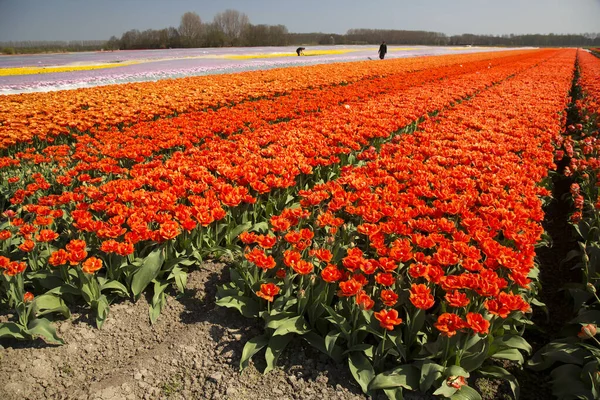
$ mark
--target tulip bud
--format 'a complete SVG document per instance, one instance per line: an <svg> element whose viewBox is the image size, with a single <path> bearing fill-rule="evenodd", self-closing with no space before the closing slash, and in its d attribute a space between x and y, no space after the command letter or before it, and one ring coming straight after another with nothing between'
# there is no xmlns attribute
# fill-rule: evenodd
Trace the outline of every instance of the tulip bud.
<svg viewBox="0 0 600 400"><path fill-rule="evenodd" d="M23 297L23 301L26 303L33 301L34 297L34 295L30 292L26 292Z"/></svg>
<svg viewBox="0 0 600 400"><path fill-rule="evenodd" d="M586 286L588 291L588 292L592 293L596 293L596 289L594 285L593 284L588 282Z"/></svg>
<svg viewBox="0 0 600 400"><path fill-rule="evenodd" d="M587 252L583 252L582 254L582 258L585 264L589 263L589 255L588 257Z"/></svg>
<svg viewBox="0 0 600 400"><path fill-rule="evenodd" d="M449 386L458 389L467 384L465 378L462 376L451 376L447 378L446 383Z"/></svg>
<svg viewBox="0 0 600 400"><path fill-rule="evenodd" d="M591 338L595 336L597 332L597 326L594 324L586 324L588 325L583 325L580 332L578 333L578 337L582 339L586 339Z"/></svg>
<svg viewBox="0 0 600 400"><path fill-rule="evenodd" d="M286 271L282 269L281 269L276 272L276 274L277 278L282 279L284 279L286 276Z"/></svg>
<svg viewBox="0 0 600 400"><path fill-rule="evenodd" d="M12 218L16 215L15 211L11 210L8 210L3 213L6 217L10 219L11 218Z"/></svg>

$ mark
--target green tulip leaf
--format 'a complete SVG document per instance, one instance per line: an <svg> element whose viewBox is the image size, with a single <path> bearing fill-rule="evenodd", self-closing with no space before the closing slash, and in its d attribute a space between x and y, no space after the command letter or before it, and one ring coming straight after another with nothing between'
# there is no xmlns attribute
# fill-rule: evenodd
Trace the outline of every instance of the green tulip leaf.
<svg viewBox="0 0 600 400"><path fill-rule="evenodd" d="M386 372L379 374L373 378L368 387L369 391L384 389L403 388L415 391L420 388L420 373L415 365L407 364L398 367Z"/></svg>
<svg viewBox="0 0 600 400"><path fill-rule="evenodd" d="M129 293L127 289L123 284L118 281L114 280L104 280L104 282L103 282L99 280L100 286L100 290L101 292L106 290L115 292L121 297L128 297Z"/></svg>
<svg viewBox="0 0 600 400"><path fill-rule="evenodd" d="M265 374L270 371L274 369L278 359L282 352L292 339L294 335L289 333L288 335L278 336L274 336L270 338L266 350L265 354L265 358L267 365L264 371Z"/></svg>
<svg viewBox="0 0 600 400"><path fill-rule="evenodd" d="M61 295L66 294L77 295L77 296L81 295L81 293L80 289L70 284L64 284L60 286L46 292L45 294L52 294Z"/></svg>
<svg viewBox="0 0 600 400"><path fill-rule="evenodd" d="M349 355L348 361L351 373L361 388L364 393L368 393L369 389L369 384L373 379L375 375L374 369L370 362L365 355L361 352L354 352Z"/></svg>
<svg viewBox="0 0 600 400"><path fill-rule="evenodd" d="M100 330L108 315L109 310L109 306L108 301L105 295L101 295L97 301L93 302L92 306L95 311L96 315L96 323L98 328Z"/></svg>
<svg viewBox="0 0 600 400"><path fill-rule="evenodd" d="M504 359L514 361L520 364L521 366L524 362L524 359L522 354L516 349L512 348L513 349L504 349L499 351L495 353L490 357L498 359Z"/></svg>
<svg viewBox="0 0 600 400"><path fill-rule="evenodd" d="M10 338L19 339L25 339L25 338L22 326L19 325L13 322L5 322L0 324L0 338L6 337Z"/></svg>
<svg viewBox="0 0 600 400"><path fill-rule="evenodd" d="M465 385L466 386L463 386L450 397L451 400L482 400L481 396L476 390L469 386Z"/></svg>
<svg viewBox="0 0 600 400"><path fill-rule="evenodd" d="M595 324L600 325L600 311L596 310L587 310L580 312L578 316L574 319L569 322L573 324L579 323L586 324L591 323Z"/></svg>
<svg viewBox="0 0 600 400"><path fill-rule="evenodd" d="M435 381L436 381L443 376L444 367L429 360L425 360L420 366L420 378L419 387L420 391L425 392L429 390Z"/></svg>
<svg viewBox="0 0 600 400"><path fill-rule="evenodd" d="M265 233L268 232L269 226L267 222L265 221L257 223L250 229L253 231L261 233Z"/></svg>
<svg viewBox="0 0 600 400"><path fill-rule="evenodd" d="M582 348L576 344L566 342L566 338L561 341L555 341L548 344L534 354L531 360L528 361L528 366L533 369L538 371L548 368L557 362L582 365L588 353Z"/></svg>
<svg viewBox="0 0 600 400"><path fill-rule="evenodd" d="M33 307L35 316L39 317L48 314L54 313L58 313L62 314L66 318L70 318L71 314L70 311L62 299L62 298L52 294L45 293L41 295L34 298L33 303Z"/></svg>
<svg viewBox="0 0 600 400"><path fill-rule="evenodd" d="M259 305L255 300L245 296L226 296L221 298L216 301L216 305L224 307L237 309L243 316L250 318L258 317L259 309Z"/></svg>
<svg viewBox="0 0 600 400"><path fill-rule="evenodd" d="M449 385L448 385L445 380L443 380L440 387L432 394L435 396L442 396L446 398L450 398L459 390Z"/></svg>
<svg viewBox="0 0 600 400"><path fill-rule="evenodd" d="M164 262L164 252L162 248L158 248L151 252L143 261L142 265L134 272L131 284L131 288L135 300L139 299L140 295L146 288L158 275Z"/></svg>
<svg viewBox="0 0 600 400"><path fill-rule="evenodd" d="M460 366L466 370L470 372L475 370L479 368L488 357L488 353L489 341L485 340L479 340L473 345L469 347L463 356L460 361ZM475 336L478 338L480 336Z"/></svg>
<svg viewBox="0 0 600 400"><path fill-rule="evenodd" d="M240 363L240 370L245 369L248 365L249 361L252 357L269 343L269 339L266 335L262 335L250 339L245 345L243 349L241 358Z"/></svg>
<svg viewBox="0 0 600 400"><path fill-rule="evenodd" d="M392 389L384 389L384 393L385 393L389 400L402 400L404 399L403 392L402 388L394 388Z"/></svg>
<svg viewBox="0 0 600 400"><path fill-rule="evenodd" d="M461 376L466 378L470 377L470 376L469 372L460 366L454 365L447 367L444 372L444 376L446 377L455 376Z"/></svg>
<svg viewBox="0 0 600 400"><path fill-rule="evenodd" d="M39 285L46 289L55 289L65 283L57 270L42 270L28 275L28 278L39 283Z"/></svg>
<svg viewBox="0 0 600 400"><path fill-rule="evenodd" d="M165 291L168 287L169 283L165 281L154 280L154 293L151 301L149 307L149 315L151 324L154 324L158 318L166 302L166 298Z"/></svg>
<svg viewBox="0 0 600 400"><path fill-rule="evenodd" d="M325 344L326 352L327 354L331 354L336 342L339 337L341 333L340 332L335 330L331 330L326 336L324 340Z"/></svg>
<svg viewBox="0 0 600 400"><path fill-rule="evenodd" d="M342 361L342 354L343 352L340 346L335 345L335 339L332 343L327 341L328 336L324 338L312 331L310 331L302 336L309 344L317 349L323 353L331 357L334 361L338 363ZM336 337L339 336L339 332L338 332Z"/></svg>
<svg viewBox="0 0 600 400"><path fill-rule="evenodd" d="M243 232L247 231L252 227L252 223L250 222L246 222L246 223L239 225L232 229L227 233L228 237L228 241L231 242L235 239Z"/></svg>
<svg viewBox="0 0 600 400"><path fill-rule="evenodd" d="M273 336L281 336L293 333L300 335L304 335L311 330L307 328L304 318L301 316L298 316L284 320L280 323L273 334Z"/></svg>
<svg viewBox="0 0 600 400"><path fill-rule="evenodd" d="M65 344L64 339L59 338L54 327L48 319L42 318L38 318L30 321L27 327L27 333L32 336L38 336L48 343L59 344Z"/></svg>
<svg viewBox="0 0 600 400"><path fill-rule="evenodd" d="M179 267L174 267L170 274L168 278L168 280L174 278L177 288L180 293L184 293L187 285L188 276L187 271Z"/></svg>

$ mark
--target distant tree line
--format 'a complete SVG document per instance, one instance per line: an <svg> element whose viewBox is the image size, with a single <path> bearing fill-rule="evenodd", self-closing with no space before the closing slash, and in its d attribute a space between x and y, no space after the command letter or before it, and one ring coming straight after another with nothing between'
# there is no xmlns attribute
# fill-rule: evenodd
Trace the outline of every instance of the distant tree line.
<svg viewBox="0 0 600 400"><path fill-rule="evenodd" d="M505 46L568 47L591 47L600 45L600 33L570 34L556 34L496 35L483 35L467 34L448 36L442 33L425 31L386 30L370 29L350 29L347 33L338 39L338 44L374 44L385 40L388 44L423 45L435 45L439 46L452 45L497 46Z"/></svg>
<svg viewBox="0 0 600 400"><path fill-rule="evenodd" d="M448 37L442 33L425 31L391 30L367 29L349 29L344 37L346 44L371 44L378 43L384 40L389 44L402 44L425 45L447 45Z"/></svg>
<svg viewBox="0 0 600 400"><path fill-rule="evenodd" d="M600 45L600 33L572 34L551 34L546 34L506 35L496 36L465 34L452 36L448 38L448 45L461 45L466 44L484 46L523 46L546 47L591 47Z"/></svg>
<svg viewBox="0 0 600 400"><path fill-rule="evenodd" d="M262 24L256 25L251 24L247 15L238 11L229 9L221 13L216 14L211 22L203 22L198 14L191 12L187 12L182 16L179 28L171 27L159 30L151 30L140 31L135 29L125 32L120 39L115 36L111 37L106 45L107 49L145 49L178 48L218 47L239 46L284 46L289 44L287 28L283 25L266 25Z"/></svg>
<svg viewBox="0 0 600 400"><path fill-rule="evenodd" d="M91 51L102 49L106 46L107 40L89 40L81 41L18 41L0 42L0 49L3 54L28 54L48 52L68 52Z"/></svg>
<svg viewBox="0 0 600 400"><path fill-rule="evenodd" d="M236 10L229 9L215 15L212 21L204 22L196 12L187 12L181 16L180 26L164 28L159 30L150 29L142 31L135 29L123 33L120 38L113 36L107 41L81 41L59 42L38 41L16 42L0 42L0 49L6 54L63 51L74 51L182 48L245 46L327 45L348 44L376 44L384 40L389 44L406 45L433 45L437 46L452 45L496 46L574 47L600 47L600 33L569 34L487 35L461 34L449 36L439 32L398 30L364 29L351 29L345 34L311 33L289 33L285 25L252 25L247 15Z"/></svg>

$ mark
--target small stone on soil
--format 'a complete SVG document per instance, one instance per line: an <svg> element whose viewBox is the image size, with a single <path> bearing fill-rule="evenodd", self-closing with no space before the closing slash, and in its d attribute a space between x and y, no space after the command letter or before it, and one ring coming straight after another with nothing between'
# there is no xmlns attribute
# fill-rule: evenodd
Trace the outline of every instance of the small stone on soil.
<svg viewBox="0 0 600 400"><path fill-rule="evenodd" d="M218 382L223 378L223 374L220 372L215 372L209 376L209 379L214 382Z"/></svg>

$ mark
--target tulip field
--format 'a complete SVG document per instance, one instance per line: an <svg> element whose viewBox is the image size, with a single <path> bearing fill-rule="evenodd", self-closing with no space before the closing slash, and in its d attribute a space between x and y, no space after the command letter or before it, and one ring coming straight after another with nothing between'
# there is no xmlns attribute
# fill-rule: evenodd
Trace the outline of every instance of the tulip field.
<svg viewBox="0 0 600 400"><path fill-rule="evenodd" d="M296 47L211 48L191 49L132 50L55 54L17 55L8 57L0 55L0 94L11 94L33 92L43 92L114 84L177 78L289 67L342 62L365 61L377 54L377 46L355 45L349 46L339 45L337 46L311 46L305 50L306 57L298 57L295 51ZM481 52L481 47L390 46L387 58L418 57L435 55L462 54ZM511 48L485 48L489 52L503 52Z"/></svg>
<svg viewBox="0 0 600 400"><path fill-rule="evenodd" d="M504 380L513 398L519 397L519 383L508 366L551 371L553 392L559 398L597 398L600 394L600 344L595 330L600 321L600 197L599 190L600 59L583 49L526 49L518 50L312 65L50 92L0 95L0 311L11 316L0 320L0 340L65 344L54 323L70 316L74 306L86 308L100 331L114 303L149 298L149 322L156 323L170 296L185 296L188 276L204 260L227 259L227 282L219 287L215 304L260 322L264 331L245 343L239 364L242 370L258 359L269 374L292 341L303 341L348 368L363 393L397 399L412 391L453 399L481 399L471 383L473 376ZM555 182L568 183L569 219L578 248L564 256L577 264L582 279L566 289L574 306L573 320L565 321L565 335L533 348L524 336L533 327L533 309L543 309L541 277L545 273L535 249L551 245L546 229L546 208L556 196Z"/></svg>

